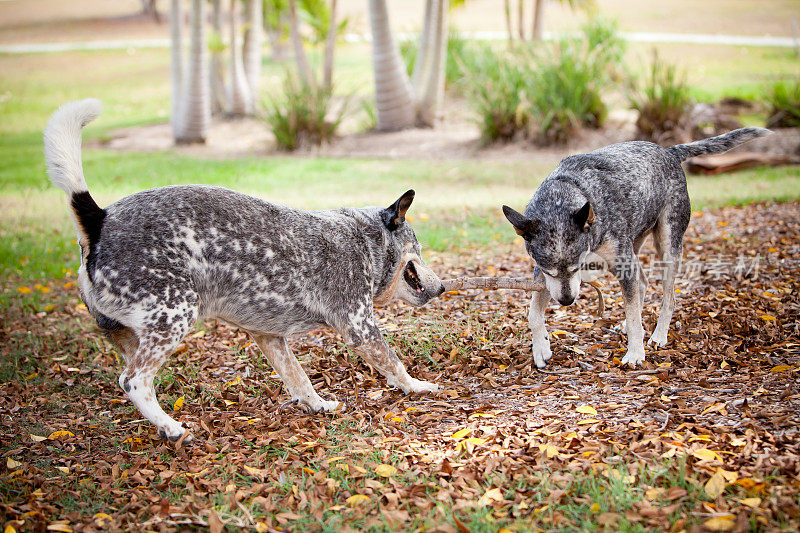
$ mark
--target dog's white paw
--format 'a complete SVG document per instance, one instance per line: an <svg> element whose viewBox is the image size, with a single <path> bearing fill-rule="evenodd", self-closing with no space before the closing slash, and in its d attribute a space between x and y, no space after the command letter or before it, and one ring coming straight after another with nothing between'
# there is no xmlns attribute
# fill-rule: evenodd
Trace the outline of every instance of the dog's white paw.
<svg viewBox="0 0 800 533"><path fill-rule="evenodd" d="M317 398L299 399L295 399L299 406L310 413L317 413L336 410L340 406L340 402L336 401L328 401L318 397Z"/></svg>
<svg viewBox="0 0 800 533"><path fill-rule="evenodd" d="M660 331L657 327L648 341L648 343L652 343L660 347L664 347L668 342L668 336L666 331Z"/></svg>
<svg viewBox="0 0 800 533"><path fill-rule="evenodd" d="M535 335L532 345L534 360L537 368L543 368L546 366L546 362L552 358L552 352L550 342L546 335L538 339Z"/></svg>
<svg viewBox="0 0 800 533"><path fill-rule="evenodd" d="M407 394L412 393L437 392L441 389L438 385L433 383L415 379L411 377L409 383L400 388Z"/></svg>
<svg viewBox="0 0 800 533"><path fill-rule="evenodd" d="M634 349L630 347L621 362L623 366L628 365L635 368L639 364L645 362L645 353L643 347L639 347Z"/></svg>
<svg viewBox="0 0 800 533"><path fill-rule="evenodd" d="M181 424L177 423L173 426L163 426L157 428L158 433L161 438L174 442L179 440L187 430ZM188 444L192 442L195 438L190 434L184 438L183 442Z"/></svg>

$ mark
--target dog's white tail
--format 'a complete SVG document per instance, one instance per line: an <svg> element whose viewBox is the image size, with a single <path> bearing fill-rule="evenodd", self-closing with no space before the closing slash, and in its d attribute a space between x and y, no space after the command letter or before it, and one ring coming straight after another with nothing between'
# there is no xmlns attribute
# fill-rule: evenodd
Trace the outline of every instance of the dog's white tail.
<svg viewBox="0 0 800 533"><path fill-rule="evenodd" d="M99 115L102 109L101 103L98 99L90 98L64 104L52 115L44 132L44 152L49 176L53 184L64 191L71 197L76 193L88 191L82 168L81 147L81 129Z"/></svg>

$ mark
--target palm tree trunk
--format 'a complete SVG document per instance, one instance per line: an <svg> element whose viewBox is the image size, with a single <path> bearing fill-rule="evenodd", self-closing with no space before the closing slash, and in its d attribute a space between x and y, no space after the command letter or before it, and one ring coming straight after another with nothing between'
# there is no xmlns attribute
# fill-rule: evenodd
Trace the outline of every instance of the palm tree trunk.
<svg viewBox="0 0 800 533"><path fill-rule="evenodd" d="M506 25L507 33L508 35L509 45L513 45L514 35L512 25L511 15L510 0L504 0L504 9Z"/></svg>
<svg viewBox="0 0 800 533"><path fill-rule="evenodd" d="M329 90L332 86L332 80L334 61L334 53L338 28L337 23L337 0L331 0L330 16L328 32L326 38L324 55L323 78L323 87Z"/></svg>
<svg viewBox="0 0 800 533"><path fill-rule="evenodd" d="M180 130L180 125L182 116L181 99L183 92L184 70L183 29L183 11L182 0L171 0L170 19L171 46L170 53L171 102L170 120L173 131L173 136L177 136Z"/></svg>
<svg viewBox="0 0 800 533"><path fill-rule="evenodd" d="M534 0L532 28L532 41L540 41L542 38L542 32L544 12L544 4L546 0Z"/></svg>
<svg viewBox="0 0 800 533"><path fill-rule="evenodd" d="M185 93L183 107L184 111L180 134L176 139L176 143L204 143L206 139L210 118L209 79L207 70L208 66L205 23L206 19L206 0L192 0L191 23L190 62L185 87Z"/></svg>
<svg viewBox="0 0 800 533"><path fill-rule="evenodd" d="M249 87L254 111L257 104L260 86L263 33L263 23L262 0L247 0L246 9L247 26L245 30L243 52L245 73Z"/></svg>
<svg viewBox="0 0 800 533"><path fill-rule="evenodd" d="M224 47L220 46L219 48L213 47L210 52L210 61L209 65L210 75L211 101L212 114L227 113L225 97L226 91L222 56ZM211 18L212 24L212 29L217 44L221 45L222 41L222 31L221 0L211 0L212 14Z"/></svg>
<svg viewBox="0 0 800 533"><path fill-rule="evenodd" d="M253 108L252 103L252 99L249 86L245 75L240 46L239 47L238 14L236 8L237 0L232 0L231 5L230 35L231 67L230 97L229 99L231 115L240 117L251 113Z"/></svg>
<svg viewBox="0 0 800 533"><path fill-rule="evenodd" d="M434 0L427 0L425 4L425 9L423 21L423 28L419 40L416 57L411 77L411 84L414 91L418 93L422 85L424 85L423 79L427 74L429 70L430 45L433 22L433 14Z"/></svg>
<svg viewBox="0 0 800 533"><path fill-rule="evenodd" d="M415 87L416 101L416 120L419 125L430 127L434 125L444 99L446 58L448 27L447 21L448 11L448 0L429 0L431 20L428 41L428 50L424 59L427 65L422 77L420 86ZM418 53L418 61L423 59Z"/></svg>
<svg viewBox="0 0 800 533"><path fill-rule="evenodd" d="M372 35L373 67L375 83L377 118L377 129L383 131L397 130L411 127L415 120L415 110L413 93L406 69L400 56L399 50L392 35L387 12L386 0L368 0Z"/></svg>
<svg viewBox="0 0 800 533"><path fill-rule="evenodd" d="M299 22L297 10L296 0L289 0L288 5L289 9L290 37L294 50L296 62L300 79L306 87L313 87L316 85L314 75L309 63L303 46L302 37L300 33Z"/></svg>

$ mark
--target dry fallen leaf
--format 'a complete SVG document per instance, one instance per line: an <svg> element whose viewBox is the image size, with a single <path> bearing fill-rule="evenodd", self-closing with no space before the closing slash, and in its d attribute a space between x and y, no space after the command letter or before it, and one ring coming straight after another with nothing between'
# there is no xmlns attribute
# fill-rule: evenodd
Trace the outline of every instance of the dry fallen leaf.
<svg viewBox="0 0 800 533"><path fill-rule="evenodd" d="M711 531L726 531L731 530L735 526L735 522L729 518L723 517L716 517L708 520L703 523L704 527Z"/></svg>
<svg viewBox="0 0 800 533"><path fill-rule="evenodd" d="M353 506L359 505L370 501L370 499L367 495L357 494L346 499L346 504Z"/></svg>
<svg viewBox="0 0 800 533"><path fill-rule="evenodd" d="M589 405L582 405L578 407L577 406L576 411L579 413L586 414L594 416L597 415L597 410Z"/></svg>
<svg viewBox="0 0 800 533"><path fill-rule="evenodd" d="M173 411L179 411L182 407L184 405L185 399L185 395L184 397L183 395L178 398L175 401L173 405Z"/></svg>
<svg viewBox="0 0 800 533"><path fill-rule="evenodd" d="M719 469L717 470L704 486L704 491L710 498L715 499L722 494L727 484L725 478Z"/></svg>
<svg viewBox="0 0 800 533"><path fill-rule="evenodd" d="M375 469L375 473L380 476L385 477L390 477L396 474L398 470L394 466L387 464L379 464Z"/></svg>

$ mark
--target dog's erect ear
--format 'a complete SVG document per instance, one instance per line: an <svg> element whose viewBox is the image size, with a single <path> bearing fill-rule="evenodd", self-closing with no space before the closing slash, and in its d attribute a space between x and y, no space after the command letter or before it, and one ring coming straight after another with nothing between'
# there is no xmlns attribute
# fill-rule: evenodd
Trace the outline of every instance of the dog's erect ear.
<svg viewBox="0 0 800 533"><path fill-rule="evenodd" d="M381 217L386 227L391 231L396 230L405 220L405 215L412 203L415 195L415 190L410 190L405 193L393 204L389 207L381 211Z"/></svg>
<svg viewBox="0 0 800 533"><path fill-rule="evenodd" d="M502 209L505 216L515 229L516 233L525 239L530 240L536 232L539 225L539 221L525 218L525 216L511 208L505 205L503 205Z"/></svg>
<svg viewBox="0 0 800 533"><path fill-rule="evenodd" d="M588 201L584 206L572 215L575 222L579 227L585 231L589 229L594 222L595 218L594 214L593 209Z"/></svg>

